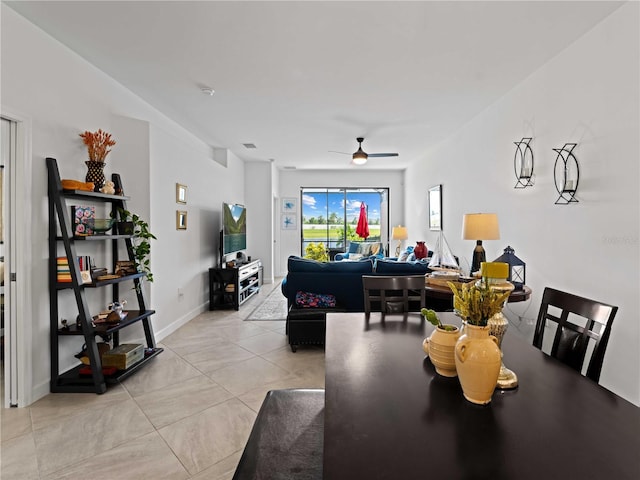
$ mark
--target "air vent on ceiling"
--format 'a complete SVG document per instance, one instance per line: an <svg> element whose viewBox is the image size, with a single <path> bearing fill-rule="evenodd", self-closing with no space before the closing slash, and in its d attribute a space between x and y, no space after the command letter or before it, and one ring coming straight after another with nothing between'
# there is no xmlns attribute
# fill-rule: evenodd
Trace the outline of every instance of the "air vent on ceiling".
<svg viewBox="0 0 640 480"><path fill-rule="evenodd" d="M248 149L255 149L257 148L255 144L251 143L244 143L243 146Z"/></svg>

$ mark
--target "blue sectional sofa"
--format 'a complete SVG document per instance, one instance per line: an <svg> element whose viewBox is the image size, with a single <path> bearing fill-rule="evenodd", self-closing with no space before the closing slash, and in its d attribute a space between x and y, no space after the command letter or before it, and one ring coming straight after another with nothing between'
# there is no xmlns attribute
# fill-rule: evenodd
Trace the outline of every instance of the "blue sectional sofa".
<svg viewBox="0 0 640 480"><path fill-rule="evenodd" d="M296 293L299 291L317 294L330 294L335 296L338 307L343 310L358 312L364 311L364 296L362 282L362 275L422 275L430 272L426 262L400 262L393 260L378 259L374 261L370 257L360 261L346 261L320 262L291 255L288 259L288 273L281 285L282 294L287 297L289 309L295 304Z"/></svg>

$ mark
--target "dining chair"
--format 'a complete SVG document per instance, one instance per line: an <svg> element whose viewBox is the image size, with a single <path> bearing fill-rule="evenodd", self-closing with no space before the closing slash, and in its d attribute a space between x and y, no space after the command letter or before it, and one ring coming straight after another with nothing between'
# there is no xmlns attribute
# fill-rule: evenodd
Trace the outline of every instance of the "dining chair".
<svg viewBox="0 0 640 480"><path fill-rule="evenodd" d="M556 323L556 329L550 351L550 355L582 373L586 355L591 347L591 357L586 370L586 376L596 382L599 381L603 361L611 330L611 326L618 309L617 307L554 289L547 286L544 291L535 329L533 341L533 345L542 350L544 334L548 321Z"/></svg>
<svg viewBox="0 0 640 480"><path fill-rule="evenodd" d="M424 275L402 276L375 276L363 275L362 278L364 293L364 303L365 315L368 319L373 308L385 314L388 313L406 313L412 310L418 311L426 305L425 279Z"/></svg>

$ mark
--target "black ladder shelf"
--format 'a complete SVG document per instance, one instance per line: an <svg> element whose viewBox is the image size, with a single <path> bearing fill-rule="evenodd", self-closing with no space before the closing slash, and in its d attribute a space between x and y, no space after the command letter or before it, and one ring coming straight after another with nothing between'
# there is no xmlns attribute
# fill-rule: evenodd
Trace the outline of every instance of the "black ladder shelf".
<svg viewBox="0 0 640 480"><path fill-rule="evenodd" d="M128 259L134 262L132 235L96 235L85 237L74 237L70 212L65 199L78 199L93 203L111 203L112 214L126 209L127 196L77 190L63 190L56 159L46 158L48 177L49 239L50 343L51 367L50 392L63 392L92 392L100 394L106 392L108 384L114 384L134 373L164 350L156 346L150 318L156 311L147 309L142 283L143 273L135 274L83 284L75 244L79 240L111 241L113 270L117 259L118 241L125 241ZM109 375L104 374L95 336L113 340L113 347L119 346L119 330L142 321L146 342L143 359L128 368ZM129 310L126 319L112 326L94 325L86 297L86 289L110 286L112 290L112 302L119 301L119 283L132 280L136 291L138 310ZM83 336L90 362L90 374L82 374L83 363L63 372L59 372L59 339L68 335ZM80 325L59 326L59 295L62 290L73 289ZM71 276L71 283L59 283L57 273L57 259L60 255L66 257ZM117 192L124 192L119 174L111 174ZM64 248L64 255L58 254L61 243ZM57 234L58 226L61 233Z"/></svg>

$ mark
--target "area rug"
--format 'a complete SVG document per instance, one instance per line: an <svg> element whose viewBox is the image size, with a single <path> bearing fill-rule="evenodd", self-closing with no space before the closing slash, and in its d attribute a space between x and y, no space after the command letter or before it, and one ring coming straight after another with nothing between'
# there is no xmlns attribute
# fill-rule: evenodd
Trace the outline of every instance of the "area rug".
<svg viewBox="0 0 640 480"><path fill-rule="evenodd" d="M287 298L283 295L279 286L279 284L265 299L262 303L255 308L244 321L263 321L286 320L287 314Z"/></svg>

